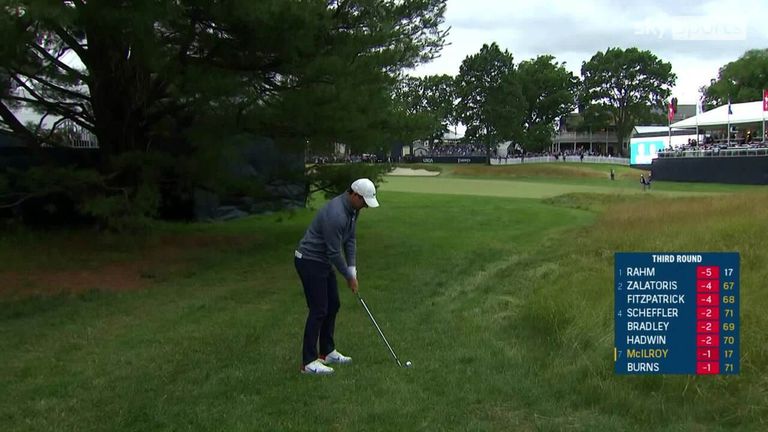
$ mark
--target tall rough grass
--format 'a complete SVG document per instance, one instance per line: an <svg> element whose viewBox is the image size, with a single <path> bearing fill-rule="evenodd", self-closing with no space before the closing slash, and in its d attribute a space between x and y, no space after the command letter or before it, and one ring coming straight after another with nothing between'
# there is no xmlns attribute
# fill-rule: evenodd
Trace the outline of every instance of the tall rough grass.
<svg viewBox="0 0 768 432"><path fill-rule="evenodd" d="M568 409L596 411L604 416L621 415L624 427L641 430L766 430L768 419L768 316L765 312L768 298L765 282L768 278L768 193L753 193L714 197L647 200L613 205L600 215L594 225L570 233L564 238L550 238L549 243L516 267L522 269L513 280L497 280L492 283L504 284L509 295L520 299L504 324L509 334L507 343L511 346L523 345L532 360L537 363L537 381L549 391L531 397L531 403L547 407L553 398ZM613 254L620 251L717 252L741 252L741 375L728 377L662 376L617 376L613 374Z"/></svg>

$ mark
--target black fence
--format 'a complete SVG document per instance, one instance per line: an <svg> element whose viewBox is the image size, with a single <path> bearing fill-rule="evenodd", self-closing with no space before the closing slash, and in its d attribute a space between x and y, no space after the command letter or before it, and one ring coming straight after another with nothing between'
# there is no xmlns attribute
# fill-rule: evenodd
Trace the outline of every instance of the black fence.
<svg viewBox="0 0 768 432"><path fill-rule="evenodd" d="M406 158L405 161L411 163L429 164L433 163L454 164L488 164L488 158L484 156L469 156L465 157L455 156L415 156L417 157Z"/></svg>
<svg viewBox="0 0 768 432"><path fill-rule="evenodd" d="M739 184L748 184L763 185L768 184L768 156L733 156L727 157L706 156L702 157L688 157L658 158L653 160L652 167L652 175L654 180L690 182L701 182Z"/></svg>

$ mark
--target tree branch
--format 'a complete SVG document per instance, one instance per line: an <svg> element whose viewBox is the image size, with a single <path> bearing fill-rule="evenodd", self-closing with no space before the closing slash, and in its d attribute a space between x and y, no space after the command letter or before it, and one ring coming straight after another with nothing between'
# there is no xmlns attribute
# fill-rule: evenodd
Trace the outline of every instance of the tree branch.
<svg viewBox="0 0 768 432"><path fill-rule="evenodd" d="M43 123L47 117L48 117L49 113L45 113L40 119L38 123L38 125L36 129L36 132L39 132L42 128Z"/></svg>
<svg viewBox="0 0 768 432"><path fill-rule="evenodd" d="M54 123L46 137L43 139L47 142L52 142L50 141L58 126L62 123L67 120L64 116L55 122ZM41 122L42 124L42 120L41 118Z"/></svg>
<svg viewBox="0 0 768 432"><path fill-rule="evenodd" d="M39 53L44 57L57 66L61 69L75 76L82 81L87 82L89 77L81 72L67 65L51 54L47 50L35 43L30 43L31 48Z"/></svg>
<svg viewBox="0 0 768 432"><path fill-rule="evenodd" d="M10 97L7 99L11 99L35 104L39 104L52 112L68 118L77 124L91 131L94 131L94 126L83 119L84 115L81 113L76 113L71 110L64 109L64 105L75 106L83 106L79 103L75 103L59 102L55 103L47 100L36 92L22 80L15 76L12 78L28 91L34 99L19 97Z"/></svg>
<svg viewBox="0 0 768 432"><path fill-rule="evenodd" d="M77 54L82 62L87 65L89 61L88 51L70 34L60 25L54 25L54 30L59 37Z"/></svg>
<svg viewBox="0 0 768 432"><path fill-rule="evenodd" d="M40 140L16 118L15 114L0 100L0 117L9 125L12 130L20 135L34 148L39 148Z"/></svg>
<svg viewBox="0 0 768 432"><path fill-rule="evenodd" d="M75 99L81 99L87 101L90 99L87 95L59 86L41 78L38 74L31 75L23 72L17 69L12 69L13 72L17 74L34 80L52 89L65 94Z"/></svg>
<svg viewBox="0 0 768 432"><path fill-rule="evenodd" d="M14 202L9 204L0 204L0 209L4 209L13 208L21 204L29 199L39 196L44 196L41 194L26 194L28 195L23 195L21 198Z"/></svg>

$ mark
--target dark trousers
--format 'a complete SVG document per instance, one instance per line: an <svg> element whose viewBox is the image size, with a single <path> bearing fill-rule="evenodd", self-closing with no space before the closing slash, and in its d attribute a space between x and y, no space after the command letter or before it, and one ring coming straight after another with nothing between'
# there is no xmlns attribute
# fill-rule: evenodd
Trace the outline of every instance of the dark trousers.
<svg viewBox="0 0 768 432"><path fill-rule="evenodd" d="M309 310L304 330L302 360L304 365L310 363L318 358L318 341L320 355L326 355L336 349L333 338L336 316L340 307L340 303L336 276L331 265L307 259L295 258L295 266L302 282L307 305Z"/></svg>

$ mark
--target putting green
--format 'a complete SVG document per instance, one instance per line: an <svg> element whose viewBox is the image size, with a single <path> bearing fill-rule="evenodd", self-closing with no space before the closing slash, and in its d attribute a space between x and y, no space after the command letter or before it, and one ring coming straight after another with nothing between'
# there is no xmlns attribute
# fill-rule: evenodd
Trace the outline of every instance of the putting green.
<svg viewBox="0 0 768 432"><path fill-rule="evenodd" d="M384 182L381 186L381 191L464 195L487 196L540 199L553 197L565 194L572 193L631 194L653 193L668 196L676 196L702 194L700 192L654 190L650 192L643 192L639 186L633 187L620 185L604 186L606 187L588 185L549 183L508 180L476 179L429 177L406 177L386 176Z"/></svg>

